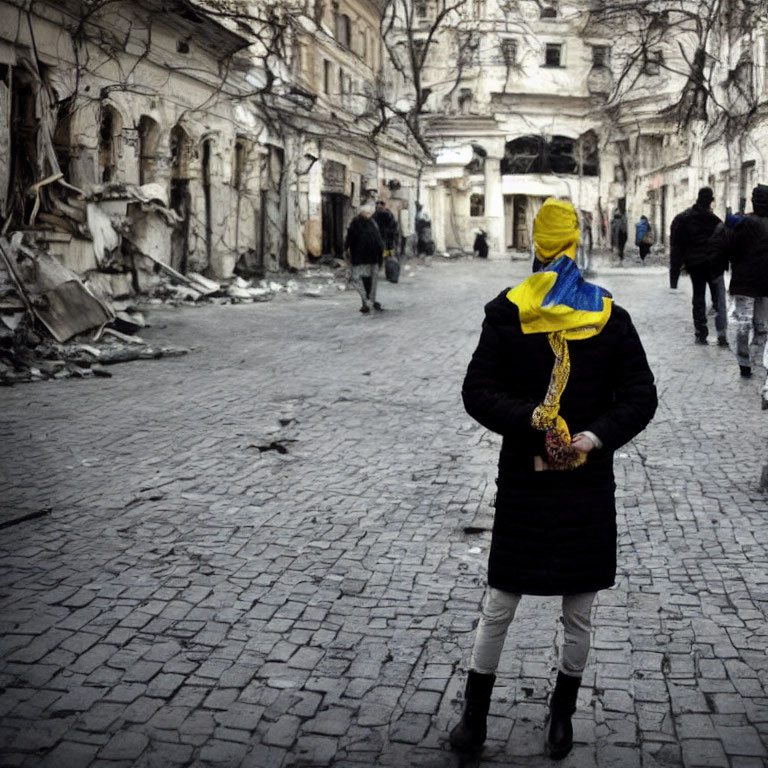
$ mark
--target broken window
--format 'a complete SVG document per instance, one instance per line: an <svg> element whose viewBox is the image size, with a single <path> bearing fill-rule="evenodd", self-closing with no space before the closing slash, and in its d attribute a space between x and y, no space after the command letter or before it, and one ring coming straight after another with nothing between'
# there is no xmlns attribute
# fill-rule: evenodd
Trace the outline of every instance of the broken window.
<svg viewBox="0 0 768 768"><path fill-rule="evenodd" d="M475 193L470 195L470 217L481 217L485 215L485 198L484 194Z"/></svg>
<svg viewBox="0 0 768 768"><path fill-rule="evenodd" d="M567 174L574 174L578 173L578 167L575 150L575 144L574 140L563 136L553 136L551 141L547 147L549 158L549 167L552 173Z"/></svg>
<svg viewBox="0 0 768 768"><path fill-rule="evenodd" d="M71 128L72 109L74 104L74 98L72 97L58 102L56 129L54 133L53 140L54 150L60 167L66 178L70 177L69 169L72 143Z"/></svg>
<svg viewBox="0 0 768 768"><path fill-rule="evenodd" d="M606 46L592 46L592 64L594 67L603 68L608 66L608 58L609 48Z"/></svg>
<svg viewBox="0 0 768 768"><path fill-rule="evenodd" d="M599 141L596 133L590 130L583 134L578 141L579 159L582 174L586 176L597 176L599 172Z"/></svg>
<svg viewBox="0 0 768 768"><path fill-rule="evenodd" d="M501 162L501 173L506 174L515 174L538 173L543 171L544 139L538 136L526 136L508 142L505 149L505 155Z"/></svg>
<svg viewBox="0 0 768 768"><path fill-rule="evenodd" d="M519 138L507 143L504 157L501 162L501 173L508 174L549 173L574 175L580 172L591 177L598 174L599 156L597 135L589 130L578 141L564 136L554 136L548 141L542 136L528 136Z"/></svg>
<svg viewBox="0 0 768 768"><path fill-rule="evenodd" d="M155 171L157 160L157 154L160 135L160 129L158 123L148 116L144 115L140 118L138 129L139 141L139 182L141 185L153 182L155 178Z"/></svg>
<svg viewBox="0 0 768 768"><path fill-rule="evenodd" d="M99 161L101 181L106 182L114 181L117 176L119 155L121 150L122 136L122 118L119 112L110 105L102 106L99 136Z"/></svg>
<svg viewBox="0 0 768 768"><path fill-rule="evenodd" d="M562 50L562 44L547 43L545 50L545 66L550 67L558 67L562 66L561 62Z"/></svg>
<svg viewBox="0 0 768 768"><path fill-rule="evenodd" d="M546 19L557 18L557 5L549 1L540 7L540 19Z"/></svg>

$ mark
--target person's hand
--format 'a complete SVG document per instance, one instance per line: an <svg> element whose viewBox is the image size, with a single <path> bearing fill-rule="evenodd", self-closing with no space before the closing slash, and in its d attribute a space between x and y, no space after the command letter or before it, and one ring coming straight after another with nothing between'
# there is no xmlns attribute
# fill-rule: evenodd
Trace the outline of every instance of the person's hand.
<svg viewBox="0 0 768 768"><path fill-rule="evenodd" d="M574 435L571 442L571 447L580 453L588 453L595 448L595 445L591 438L579 432L578 434Z"/></svg>

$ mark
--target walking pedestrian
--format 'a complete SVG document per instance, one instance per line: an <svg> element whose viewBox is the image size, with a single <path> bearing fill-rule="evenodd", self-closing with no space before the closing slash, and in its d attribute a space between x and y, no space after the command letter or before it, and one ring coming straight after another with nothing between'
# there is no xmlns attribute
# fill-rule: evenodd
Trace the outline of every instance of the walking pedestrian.
<svg viewBox="0 0 768 768"><path fill-rule="evenodd" d="M676 289L681 271L684 267L691 279L693 292L692 301L692 313L696 344L707 344L708 328L706 309L706 291L709 287L716 313L715 324L719 346L727 347L727 310L725 296L725 285L722 270L716 267L709 240L721 221L712 211L714 196L711 187L701 187L694 205L677 215L672 221L670 233L670 288Z"/></svg>
<svg viewBox="0 0 768 768"><path fill-rule="evenodd" d="M620 264L623 263L624 251L628 236L626 216L619 208L615 209L612 217L610 230L611 242L611 246L616 249Z"/></svg>
<svg viewBox="0 0 768 768"><path fill-rule="evenodd" d="M649 253L655 240L653 229L646 216L642 215L636 225L636 231L635 244L638 246L641 263L644 263L645 259Z"/></svg>
<svg viewBox="0 0 768 768"><path fill-rule="evenodd" d="M379 229L384 245L384 258L389 258L396 255L396 247L398 236L398 226L395 218L391 211L387 209L386 201L380 200L376 204L376 209L373 218Z"/></svg>
<svg viewBox="0 0 768 768"><path fill-rule="evenodd" d="M383 308L376 298L378 271L382 263L384 244L378 228L372 218L373 206L367 203L361 207L357 215L349 225L345 242L345 249L351 269L351 281L363 300L360 312L367 314L373 309L381 312Z"/></svg>
<svg viewBox="0 0 768 768"><path fill-rule="evenodd" d="M768 185L758 184L752 192L753 213L733 221L733 226L720 227L712 236L711 247L719 268L723 269L729 266L731 271L729 291L733 299L733 310L732 319L735 326L735 348L741 376L749 379L752 375L752 346L762 351L762 365L768 369ZM762 409L768 409L768 376L762 388L761 397Z"/></svg>
<svg viewBox="0 0 768 768"><path fill-rule="evenodd" d="M486 737L486 722L497 667L509 624L523 595L561 595L565 633L558 674L551 699L547 746L550 756L559 760L571 751L573 736L571 720L589 649L592 605L597 591L614 584L616 567L616 534L613 452L643 430L654 414L657 403L653 375L628 312L614 303L608 291L584 281L574 261L579 238L577 215L571 203L548 198L535 218L533 234L536 256L543 268L487 304L480 340L468 368L462 392L466 411L486 428L504 436L498 466L496 505L488 567L488 583L471 655L462 718L449 734L452 748L465 752L479 751Z"/></svg>

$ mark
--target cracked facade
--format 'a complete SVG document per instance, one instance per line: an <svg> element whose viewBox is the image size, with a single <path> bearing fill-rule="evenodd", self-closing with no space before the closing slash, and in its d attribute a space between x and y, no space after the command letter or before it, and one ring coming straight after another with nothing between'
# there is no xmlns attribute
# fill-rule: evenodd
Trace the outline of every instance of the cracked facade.
<svg viewBox="0 0 768 768"><path fill-rule="evenodd" d="M605 242L612 209L624 207L631 222L646 213L664 242L672 216L693 201L698 186L714 186L719 214L742 207L752 185L768 175L768 161L760 150L768 131L768 10L751 0L660 2L584 0L466 0L450 4L437 0L286 0L278 4L237 0L50 0L27 5L18 0L0 0L0 209L4 231L23 229L80 275L101 269L115 294L148 287L156 280L153 256L181 272L203 272L217 279L304 267L321 257L341 257L345 228L360 203L376 197L388 200L405 236L411 233L419 200L431 216L438 250L469 248L476 227L487 230L492 250L528 250L534 212L547 195L569 195L597 242Z"/></svg>
<svg viewBox="0 0 768 768"><path fill-rule="evenodd" d="M425 171L424 201L432 213L434 235L439 249L466 248L472 241L474 228L484 228L494 250L529 249L532 219L545 196L560 195L571 197L596 242L607 243L610 216L617 206L625 210L631 223L646 214L665 243L673 215L694 203L698 187L707 184L715 189L717 214L743 209L753 183L768 180L768 160L761 148L768 137L768 5L747 0L688 0L681 2L526 0L487 2L466 3L466 13L443 26L425 61L423 82L428 93L423 121L435 149L436 163ZM425 46L429 24L441 6L436 0L420 2L413 29L418 45ZM456 83L451 77L458 60L462 70ZM461 40L473 39L461 56Z"/></svg>
<svg viewBox="0 0 768 768"><path fill-rule="evenodd" d="M37 2L30 11L22 2L0 2L4 23L0 32L0 148L0 205L6 230L23 229L80 274L99 269L109 271L114 294L152 284L154 269L150 254L180 271L204 272L216 278L302 267L324 254L341 255L343 231L357 204L370 197L389 197L394 210L414 208L417 170L407 142L384 131L372 140L372 121L363 117L382 65L377 4L363 0L331 5L316 3L309 14L304 3L290 4L140 0L133 1Z"/></svg>

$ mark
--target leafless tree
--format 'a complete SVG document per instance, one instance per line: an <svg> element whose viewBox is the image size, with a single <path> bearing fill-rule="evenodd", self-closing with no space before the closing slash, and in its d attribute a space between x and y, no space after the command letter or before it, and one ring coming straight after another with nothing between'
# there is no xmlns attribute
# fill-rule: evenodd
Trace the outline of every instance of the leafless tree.
<svg viewBox="0 0 768 768"><path fill-rule="evenodd" d="M604 106L608 124L627 120L627 112L636 105L638 98L653 96L657 101L661 117L676 124L676 130L685 137L692 131L706 132L708 141L723 140L732 155L731 146L739 144L759 114L760 96L754 88L753 33L768 20L768 5L762 0L593 0L589 16L589 27L611 34L617 41L612 54L614 78L612 90ZM619 153L626 180L637 161L630 143L620 143L629 154ZM675 84L674 88L656 91L659 81ZM732 157L732 163L740 164L740 157Z"/></svg>
<svg viewBox="0 0 768 768"><path fill-rule="evenodd" d="M383 80L377 95L376 106L379 116L378 131L393 122L402 123L427 157L431 157L431 147L424 130L424 116L427 112L427 104L432 94L442 90L443 102L449 102L468 71L475 64L480 40L475 3L470 0L387 0L381 19L381 34L387 57ZM446 79L446 69L451 71Z"/></svg>

